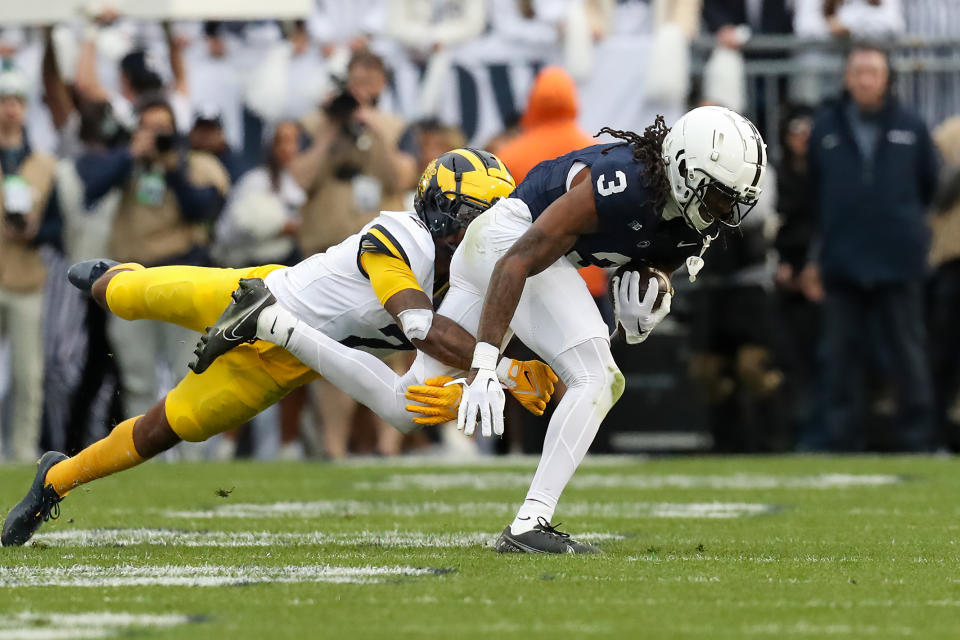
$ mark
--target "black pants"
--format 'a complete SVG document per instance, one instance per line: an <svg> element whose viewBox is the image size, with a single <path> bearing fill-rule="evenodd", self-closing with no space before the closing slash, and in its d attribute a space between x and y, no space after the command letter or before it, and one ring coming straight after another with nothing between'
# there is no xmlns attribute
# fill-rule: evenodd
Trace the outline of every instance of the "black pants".
<svg viewBox="0 0 960 640"><path fill-rule="evenodd" d="M90 422L93 412L93 406L103 384L118 385L119 377L106 332L106 312L90 298L88 304L85 321L88 337L87 355L79 385L75 390L71 399L70 420L66 430L65 452L69 455L74 455L85 447L90 433ZM115 424L124 417L118 389L111 395L106 417L109 425Z"/></svg>
<svg viewBox="0 0 960 640"><path fill-rule="evenodd" d="M930 355L935 391L938 430L941 441L955 451L960 451L960 425L949 418L950 407L956 399L960 385L960 259L941 265L931 280L929 304Z"/></svg>
<svg viewBox="0 0 960 640"><path fill-rule="evenodd" d="M865 440L862 426L865 418L866 372L870 364L876 365L879 371L892 385L897 400L896 449L904 451L928 451L935 447L933 386L928 365L923 307L923 286L920 281L872 287L828 283L823 308L823 321L820 353L822 372L822 418L805 440L806 449L856 452L863 449Z"/></svg>
<svg viewBox="0 0 960 640"><path fill-rule="evenodd" d="M816 417L816 395L818 371L817 366L817 349L820 336L820 305L810 301L798 292L780 292L777 296L777 319L779 326L777 346L780 361L784 368L786 400L789 406L789 417L792 434L803 434L807 432L811 423Z"/></svg>

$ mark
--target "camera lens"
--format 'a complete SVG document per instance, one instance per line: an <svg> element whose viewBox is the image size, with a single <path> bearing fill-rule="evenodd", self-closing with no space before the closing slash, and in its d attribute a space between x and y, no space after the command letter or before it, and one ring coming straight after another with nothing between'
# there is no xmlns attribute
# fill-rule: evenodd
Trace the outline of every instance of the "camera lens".
<svg viewBox="0 0 960 640"><path fill-rule="evenodd" d="M174 134L170 133L164 133L162 134L158 134L155 138L155 144L157 152L162 153L170 151L174 148L175 140Z"/></svg>

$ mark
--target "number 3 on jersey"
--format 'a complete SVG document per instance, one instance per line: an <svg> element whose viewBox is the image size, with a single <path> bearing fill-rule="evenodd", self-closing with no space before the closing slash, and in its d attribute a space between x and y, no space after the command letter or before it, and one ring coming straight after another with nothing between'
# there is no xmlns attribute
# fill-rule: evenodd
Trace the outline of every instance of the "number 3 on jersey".
<svg viewBox="0 0 960 640"><path fill-rule="evenodd" d="M625 190L627 186L626 174L618 169L615 173L615 180L612 182L608 182L605 174L601 174L598 178L596 184L598 193L602 196L608 196L615 193L619 193Z"/></svg>

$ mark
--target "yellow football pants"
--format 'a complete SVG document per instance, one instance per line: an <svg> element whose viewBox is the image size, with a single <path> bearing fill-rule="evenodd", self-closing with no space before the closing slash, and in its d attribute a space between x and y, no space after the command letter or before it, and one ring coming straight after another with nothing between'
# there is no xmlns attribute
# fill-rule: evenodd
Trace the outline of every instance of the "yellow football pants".
<svg viewBox="0 0 960 640"><path fill-rule="evenodd" d="M166 397L165 412L171 428L184 441L202 441L222 432L238 427L294 389L320 376L282 348L260 340L250 344L242 344L219 358L202 374L188 373ZM172 323L200 332L214 323L231 301L231 296L241 278L262 278L283 266L271 265L245 269L226 269L180 266L145 268L139 265L127 264L135 270L120 272L110 280L106 295L108 307L115 315L128 320L149 319Z"/></svg>

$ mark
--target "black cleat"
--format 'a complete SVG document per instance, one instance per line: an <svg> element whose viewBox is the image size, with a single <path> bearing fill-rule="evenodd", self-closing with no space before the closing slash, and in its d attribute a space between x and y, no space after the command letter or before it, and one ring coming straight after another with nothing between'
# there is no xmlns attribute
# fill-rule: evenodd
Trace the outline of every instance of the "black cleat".
<svg viewBox="0 0 960 640"><path fill-rule="evenodd" d="M94 283L109 269L121 263L105 258L98 258L75 263L69 267L67 274L68 280L76 287L86 292L90 291Z"/></svg>
<svg viewBox="0 0 960 640"><path fill-rule="evenodd" d="M56 464L69 458L62 453L49 450L37 462L38 469L32 485L26 496L10 511L4 522L0 539L1 546L21 546L28 541L44 521L59 518L59 503L62 499L51 486L43 485L48 471Z"/></svg>
<svg viewBox="0 0 960 640"><path fill-rule="evenodd" d="M232 294L233 301L221 315L213 326L206 329L206 333L202 335L194 352L197 358L188 365L194 373L201 374L221 355L241 344L256 341L257 323L261 311L275 303L276 299L265 285L263 279L240 279L238 288Z"/></svg>
<svg viewBox="0 0 960 640"><path fill-rule="evenodd" d="M542 517L538 517L538 523L533 530L519 534L512 534L509 524L495 543L495 550L500 553L523 553L590 554L603 553L600 549L590 544L577 541L571 538L569 534L559 531Z"/></svg>

